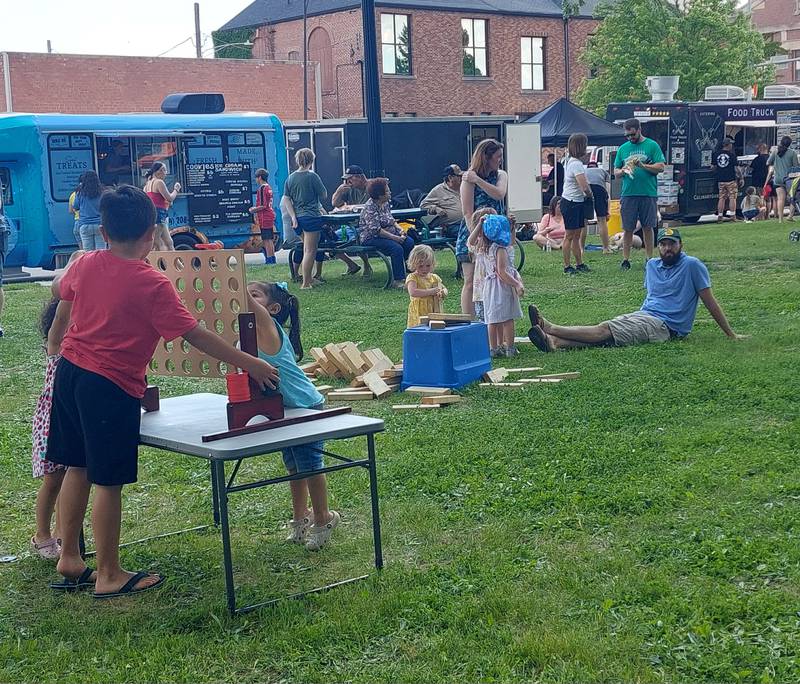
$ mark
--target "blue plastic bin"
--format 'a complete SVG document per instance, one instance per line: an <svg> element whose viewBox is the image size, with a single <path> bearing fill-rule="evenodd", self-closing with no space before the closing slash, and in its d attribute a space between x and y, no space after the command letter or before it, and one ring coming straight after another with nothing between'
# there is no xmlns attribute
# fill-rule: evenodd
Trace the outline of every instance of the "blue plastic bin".
<svg viewBox="0 0 800 684"><path fill-rule="evenodd" d="M441 330L431 330L427 325L407 329L403 336L403 377L401 387L404 390L410 386L422 386L458 388L480 379L483 374L491 370L491 364L487 326L480 322L450 326Z"/></svg>

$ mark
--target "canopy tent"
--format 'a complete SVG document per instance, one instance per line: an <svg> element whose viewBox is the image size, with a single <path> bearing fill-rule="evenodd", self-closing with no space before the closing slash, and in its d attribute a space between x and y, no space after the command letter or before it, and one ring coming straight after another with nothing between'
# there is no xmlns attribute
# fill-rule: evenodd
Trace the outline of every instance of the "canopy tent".
<svg viewBox="0 0 800 684"><path fill-rule="evenodd" d="M625 142L624 132L622 127L607 121L576 105L564 98L561 98L548 107L537 114L527 119L523 123L539 123L541 127L541 143L543 147L565 147L571 134L582 133L587 135L589 145L596 146L618 146Z"/></svg>

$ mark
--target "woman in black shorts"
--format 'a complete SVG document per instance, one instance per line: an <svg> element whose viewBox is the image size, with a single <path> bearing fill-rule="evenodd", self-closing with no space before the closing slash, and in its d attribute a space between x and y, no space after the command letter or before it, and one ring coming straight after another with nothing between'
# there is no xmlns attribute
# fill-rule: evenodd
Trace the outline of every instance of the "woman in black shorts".
<svg viewBox="0 0 800 684"><path fill-rule="evenodd" d="M584 134L573 134L568 141L569 158L565 164L563 193L560 206L565 228L565 239L562 247L564 262L564 273L569 275L579 272L589 272L589 268L583 261L583 251L581 241L581 232L585 227L586 223L585 212L585 201L594 199L586 175L586 170L581 160L585 154L588 141ZM571 266L571 255L575 256L576 267Z"/></svg>

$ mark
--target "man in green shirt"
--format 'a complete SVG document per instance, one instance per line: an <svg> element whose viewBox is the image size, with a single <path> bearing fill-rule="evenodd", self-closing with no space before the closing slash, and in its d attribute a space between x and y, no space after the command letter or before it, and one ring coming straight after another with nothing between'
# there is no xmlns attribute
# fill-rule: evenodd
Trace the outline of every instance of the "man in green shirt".
<svg viewBox="0 0 800 684"><path fill-rule="evenodd" d="M644 137L641 132L641 125L638 119L632 118L625 121L623 125L628 142L624 143L618 150L615 161L615 175L623 178L620 205L622 226L624 233L622 270L630 270L630 253L633 234L637 227L637 222L641 223L644 244L648 260L652 258L654 245L654 229L657 224L657 175L664 171L665 160L662 150L654 140Z"/></svg>

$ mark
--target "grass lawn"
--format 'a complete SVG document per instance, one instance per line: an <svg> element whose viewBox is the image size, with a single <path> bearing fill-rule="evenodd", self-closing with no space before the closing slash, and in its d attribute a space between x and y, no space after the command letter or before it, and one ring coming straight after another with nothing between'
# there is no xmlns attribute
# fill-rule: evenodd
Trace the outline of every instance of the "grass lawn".
<svg viewBox="0 0 800 684"><path fill-rule="evenodd" d="M45 367L35 323L48 291L37 284L6 286L5 338L0 341L0 554L18 554L17 562L0 564L0 682L189 681L396 682L465 681L795 682L800 680L800 474L796 461L800 443L800 246L787 240L788 227L774 224L701 226L683 229L685 250L707 262L718 298L736 331L753 337L740 343L727 340L701 305L694 331L686 341L622 349L595 349L543 356L528 344L510 366L544 365L547 372L581 371L581 379L504 391L469 387L462 404L422 414L394 414L389 407L400 398L354 404L357 411L385 419L387 429L377 440L386 568L366 581L234 619L225 611L219 535L210 530L129 547L122 552L125 568L158 570L169 577L165 589L133 599L96 606L90 594L55 596L46 588L54 567L28 553L37 483L30 476L30 421ZM289 516L289 491L279 487L231 495L235 564L242 600L262 598L350 576L369 568L371 549L366 473L347 472L330 477L332 505L345 521L329 548L314 556L284 543L281 525ZM408 298L380 289L382 266L371 284L339 278L341 263L327 264L328 286L300 294L306 347L348 339L379 347L399 361ZM588 253L592 274L564 277L559 256L528 248L526 301L560 324L590 323L637 309L643 298L641 253L628 274L618 271L619 258ZM142 448L138 483L125 489L123 540L210 521L208 472L203 461ZM217 381L161 379L166 396L209 389L223 391ZM456 311L458 287L449 256L438 269L452 293L447 308ZM247 478L280 472L279 457L245 469ZM259 267L248 277L286 280L286 269ZM355 454L360 444L343 444L342 452Z"/></svg>

